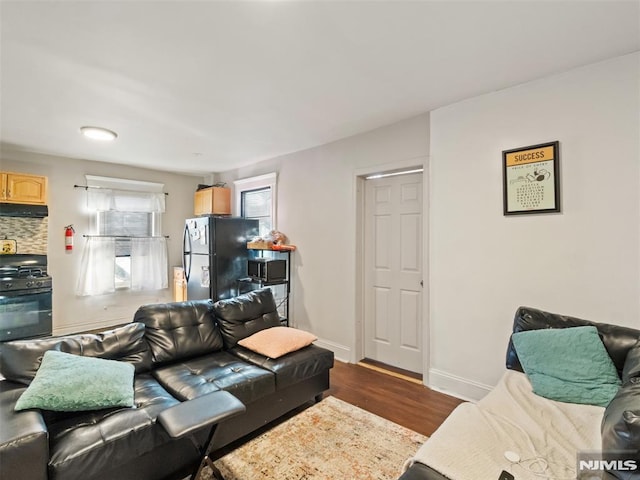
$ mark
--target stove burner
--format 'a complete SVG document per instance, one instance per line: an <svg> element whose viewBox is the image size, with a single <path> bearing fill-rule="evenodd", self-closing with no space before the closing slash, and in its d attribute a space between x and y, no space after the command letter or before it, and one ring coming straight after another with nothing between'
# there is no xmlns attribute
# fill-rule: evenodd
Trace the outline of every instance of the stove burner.
<svg viewBox="0 0 640 480"><path fill-rule="evenodd" d="M18 270L17 275L19 277L41 277L46 276L46 271L45 271L41 268L24 267L20 267Z"/></svg>
<svg viewBox="0 0 640 480"><path fill-rule="evenodd" d="M0 258L0 292L5 292L51 288L52 283L51 278L47 273L46 257L42 256L26 255L2 255Z"/></svg>
<svg viewBox="0 0 640 480"><path fill-rule="evenodd" d="M40 266L36 267L0 267L0 277L7 278L31 278L42 277L47 276L46 267Z"/></svg>

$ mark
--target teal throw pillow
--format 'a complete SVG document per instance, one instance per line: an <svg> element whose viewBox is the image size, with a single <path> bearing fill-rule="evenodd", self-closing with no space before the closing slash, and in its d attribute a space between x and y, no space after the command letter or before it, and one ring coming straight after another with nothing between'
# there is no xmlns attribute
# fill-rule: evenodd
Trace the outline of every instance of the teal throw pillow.
<svg viewBox="0 0 640 480"><path fill-rule="evenodd" d="M128 363L91 357L80 356L51 350L46 352L32 382L18 400L15 406L16 411L35 408L46 410L66 412L96 410L115 407L131 407L134 403L133 381L134 377L134 366Z"/></svg>
<svg viewBox="0 0 640 480"><path fill-rule="evenodd" d="M621 384L617 371L602 342L595 326L584 326L558 329L531 330L512 334L513 343L521 364L533 387L533 392L546 398L563 402L606 406L616 394Z"/></svg>

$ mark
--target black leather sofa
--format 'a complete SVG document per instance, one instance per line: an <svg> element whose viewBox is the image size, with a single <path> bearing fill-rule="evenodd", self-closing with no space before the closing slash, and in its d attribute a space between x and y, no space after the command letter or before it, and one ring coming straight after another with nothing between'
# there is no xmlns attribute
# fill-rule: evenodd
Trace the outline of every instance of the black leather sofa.
<svg viewBox="0 0 640 480"><path fill-rule="evenodd" d="M154 480L182 478L199 464L199 450L189 438L172 439L156 420L159 414L183 402L220 390L228 391L244 403L247 411L219 425L213 449L221 448L311 400L319 400L329 385L329 372L333 365L333 352L313 345L272 360L238 346L238 341L262 329L280 325L275 303L269 288L215 303L203 300L142 306L136 313L132 323L108 332L9 342L0 345L1 372L4 378L0 383L0 478L8 480ZM45 351L52 349L74 354L119 360L135 365L135 407L68 413L33 410L14 412L15 403L34 376ZM209 427L195 432L199 443L206 443Z"/></svg>
<svg viewBox="0 0 640 480"><path fill-rule="evenodd" d="M574 317L561 315L527 307L521 307L516 311L513 327L513 332L551 328L564 328L591 325L597 328L602 340L622 379L622 385L617 394L605 410L601 427L602 433L602 452L624 451L633 457L640 469L640 330L603 323L598 323ZM423 463L414 463L398 480L451 480ZM506 368L524 372L511 339L507 347ZM621 471L601 474L603 479L640 480L640 471L633 472ZM459 432L462 436L470 432Z"/></svg>

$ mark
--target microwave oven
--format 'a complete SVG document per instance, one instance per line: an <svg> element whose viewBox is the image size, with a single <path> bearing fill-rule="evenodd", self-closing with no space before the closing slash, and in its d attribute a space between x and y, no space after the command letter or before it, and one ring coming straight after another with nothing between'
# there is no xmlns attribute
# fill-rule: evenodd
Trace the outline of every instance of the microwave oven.
<svg viewBox="0 0 640 480"><path fill-rule="evenodd" d="M287 276L286 269L286 261L280 259L266 258L260 257L262 258L248 259L248 276L257 281L266 282L273 282L285 280Z"/></svg>

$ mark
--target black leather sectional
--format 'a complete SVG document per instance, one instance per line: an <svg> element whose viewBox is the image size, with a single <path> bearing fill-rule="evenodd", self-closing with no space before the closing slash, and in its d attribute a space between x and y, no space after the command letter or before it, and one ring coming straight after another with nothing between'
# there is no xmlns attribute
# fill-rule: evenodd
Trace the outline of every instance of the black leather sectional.
<svg viewBox="0 0 640 480"><path fill-rule="evenodd" d="M199 460L199 452L189 438L172 439L156 420L160 413L173 406L218 390L230 392L246 405L246 412L230 419L219 426L213 449L227 445L310 400L319 400L329 385L329 372L333 365L333 352L312 345L274 360L249 351L238 345L238 341L262 329L280 325L275 303L269 288L214 303L205 300L143 306L137 311L131 324L101 334L84 334L0 343L2 381L0 386L0 478L15 480L155 480L181 478L193 470ZM120 360L135 366L135 407L84 412L60 413L35 410L17 412L13 410L16 401L34 376L44 352L52 349L74 354ZM208 430L204 428L196 433L202 444L206 441Z"/></svg>

